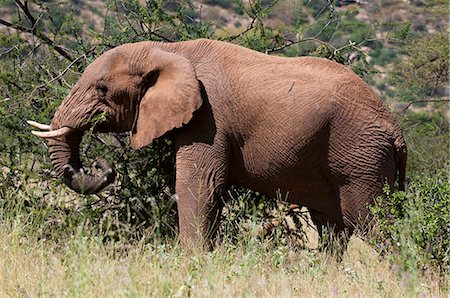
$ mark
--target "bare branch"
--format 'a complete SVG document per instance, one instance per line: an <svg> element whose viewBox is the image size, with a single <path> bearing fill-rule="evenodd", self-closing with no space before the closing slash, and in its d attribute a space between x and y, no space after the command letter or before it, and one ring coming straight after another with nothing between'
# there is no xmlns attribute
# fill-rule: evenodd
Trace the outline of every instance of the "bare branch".
<svg viewBox="0 0 450 298"><path fill-rule="evenodd" d="M79 63L82 58L86 59L86 55L92 52L96 47L97 46L93 46L93 47L86 52L86 53L81 55L72 61L59 75L53 78L48 82L40 85L33 89L28 98L30 98L33 96L34 92L43 87L59 79L74 65Z"/></svg>
<svg viewBox="0 0 450 298"><path fill-rule="evenodd" d="M273 49L269 49L265 52L269 53L276 52L284 49L290 46L304 42L311 41L325 45L330 48L334 50L336 50L336 48L330 44L317 38L313 37L309 38L304 38L296 41L292 40L287 40L289 41L285 44L281 46L272 48Z"/></svg>
<svg viewBox="0 0 450 298"><path fill-rule="evenodd" d="M44 43L51 47L62 56L66 59L70 61L74 61L73 57L65 50L59 45L55 44L53 40L48 37L40 32L35 30L36 20L31 14L28 9L26 2L24 4L17 0L16 2L21 9L23 10L27 17L32 23L32 28L26 28L26 27L8 22L0 18L0 24L24 33L28 33L40 39Z"/></svg>
<svg viewBox="0 0 450 298"><path fill-rule="evenodd" d="M228 38L227 37L227 41L231 42L232 41L243 36L245 34L254 28L255 22L257 18L255 17L254 17L248 27L242 32L236 35L232 36Z"/></svg>
<svg viewBox="0 0 450 298"><path fill-rule="evenodd" d="M418 100L409 102L400 112L402 114L403 114L409 109L411 105L418 103L427 103L444 102L450 102L450 99L436 99L434 100L428 99L424 100Z"/></svg>
<svg viewBox="0 0 450 298"><path fill-rule="evenodd" d="M25 14L29 21L30 21L32 29L33 27L34 29L36 22L36 20L35 19L30 12L28 8L28 3L26 0L25 3L23 3L19 0L15 0L15 2Z"/></svg>
<svg viewBox="0 0 450 298"><path fill-rule="evenodd" d="M0 59L3 55L4 56L16 49L17 51L18 47L16 46L14 46L10 48L5 51L6 52L0 53Z"/></svg>

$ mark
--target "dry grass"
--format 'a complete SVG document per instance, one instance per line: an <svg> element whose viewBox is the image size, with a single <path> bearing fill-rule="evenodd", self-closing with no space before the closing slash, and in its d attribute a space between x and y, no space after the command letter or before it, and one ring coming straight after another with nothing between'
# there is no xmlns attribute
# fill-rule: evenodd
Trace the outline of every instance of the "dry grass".
<svg viewBox="0 0 450 298"><path fill-rule="evenodd" d="M83 237L81 232L59 245L34 238L22 236L21 225L1 224L0 229L0 297L70 296L97 297L107 296L118 297L124 296L151 297L233 297L237 296L256 297L326 297L333 296L356 297L447 296L449 277L439 280L434 273L399 273L373 251L371 247L356 237L352 239L342 262L338 263L334 259L314 250L295 251L286 246L274 247L268 242L260 242L254 238L235 245L229 244L220 245L215 251L196 256L185 254L176 245L164 244L146 245L137 243L126 249L119 248L120 243L104 244L96 237Z"/></svg>

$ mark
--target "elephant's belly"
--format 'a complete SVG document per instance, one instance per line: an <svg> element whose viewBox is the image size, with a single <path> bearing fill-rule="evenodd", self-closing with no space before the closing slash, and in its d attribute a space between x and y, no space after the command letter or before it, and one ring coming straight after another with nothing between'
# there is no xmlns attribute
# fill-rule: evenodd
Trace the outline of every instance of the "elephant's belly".
<svg viewBox="0 0 450 298"><path fill-rule="evenodd" d="M284 198L288 193L288 198L303 205L311 205L318 197L328 198L335 197L337 187L340 178L335 175L329 167L328 156L328 132L325 128L306 142L289 142L282 140L273 143L267 142L262 145L258 142L248 144L233 154L230 167L230 183L250 188L270 196L274 196L280 191Z"/></svg>

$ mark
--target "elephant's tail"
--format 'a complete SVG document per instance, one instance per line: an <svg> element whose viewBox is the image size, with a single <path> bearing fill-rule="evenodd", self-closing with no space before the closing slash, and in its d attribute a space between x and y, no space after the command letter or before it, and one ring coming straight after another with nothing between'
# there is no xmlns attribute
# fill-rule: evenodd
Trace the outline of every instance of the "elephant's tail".
<svg viewBox="0 0 450 298"><path fill-rule="evenodd" d="M403 135L399 127L396 131L394 144L395 146L395 160L397 172L398 176L397 175L398 180L399 190L401 191L405 191L406 187L406 168L407 154L407 150L406 143L403 137Z"/></svg>

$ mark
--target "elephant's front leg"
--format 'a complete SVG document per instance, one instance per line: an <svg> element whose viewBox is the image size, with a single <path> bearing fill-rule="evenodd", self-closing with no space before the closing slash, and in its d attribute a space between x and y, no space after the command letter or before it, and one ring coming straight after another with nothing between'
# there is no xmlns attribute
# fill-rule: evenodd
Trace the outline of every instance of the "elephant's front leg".
<svg viewBox="0 0 450 298"><path fill-rule="evenodd" d="M197 143L193 145L185 146L178 148L176 162L176 191L178 198L178 207L180 238L181 244L189 249L193 249L201 247L208 249L212 247L211 241L214 237L219 221L224 201L223 194L225 196L227 164L225 152L212 148L205 144Z"/></svg>

